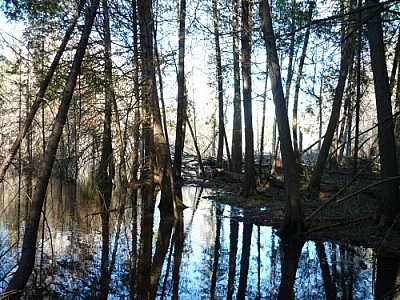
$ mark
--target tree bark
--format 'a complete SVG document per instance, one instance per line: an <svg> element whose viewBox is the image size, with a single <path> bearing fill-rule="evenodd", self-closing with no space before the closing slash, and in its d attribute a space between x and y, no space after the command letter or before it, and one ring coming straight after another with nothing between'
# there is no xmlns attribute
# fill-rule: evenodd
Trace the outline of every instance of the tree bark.
<svg viewBox="0 0 400 300"><path fill-rule="evenodd" d="M394 122L391 116L393 115L391 103L390 87L387 69L381 17L381 11L382 7L377 0L366 0L366 6L371 8L368 9L370 18L367 24L368 39L370 46L371 65L373 74L378 121L379 152L380 156L381 174L381 178L384 179L397 176L397 172L396 149L394 135ZM398 197L399 193L398 186L398 180L393 180L385 182L381 186L381 195L378 208L378 217L380 224L390 223L396 218L400 212L400 203Z"/></svg>
<svg viewBox="0 0 400 300"><path fill-rule="evenodd" d="M97 177L97 185L99 189L100 203L102 226L102 244L101 265L100 288L100 299L108 299L110 278L109 261L109 236L110 230L109 226L110 218L109 212L112 196L112 189L115 170L114 170L111 127L112 123L112 107L115 97L112 76L111 43L110 24L108 10L107 0L102 0L103 13L104 53L104 80L105 84L104 88L105 92L104 115L103 128L103 136L101 156Z"/></svg>
<svg viewBox="0 0 400 300"><path fill-rule="evenodd" d="M156 86L154 59L153 32L154 32L154 19L152 9L152 1L148 0L140 0L138 3L138 13L140 21L140 38L142 54L142 74L143 78L142 95L145 112L146 112L149 126L145 134L150 144L147 153L150 160L150 164L155 164L150 168L148 176L150 181L154 180L152 175L156 162L161 181L161 192L160 211L164 214L173 214L176 218L178 217L174 195L174 183L171 159L169 155L169 147L164 134ZM147 199L147 205L150 206L153 199Z"/></svg>
<svg viewBox="0 0 400 300"><path fill-rule="evenodd" d="M217 0L213 0L212 3L213 16L214 34L215 49L216 61L216 73L217 87L218 109L218 134L217 167L222 169L223 165L223 160L224 138L225 131L224 128L224 97L223 86L222 69L221 54L219 32L219 20L218 13Z"/></svg>
<svg viewBox="0 0 400 300"><path fill-rule="evenodd" d="M243 195L246 197L256 194L255 164L254 159L254 142L252 120L252 102L251 69L251 51L252 29L251 5L249 0L242 0L242 34L241 38L242 48L242 71L243 93L244 118L245 128L245 177L243 187Z"/></svg>
<svg viewBox="0 0 400 300"><path fill-rule="evenodd" d="M85 52L95 16L99 4L99 0L93 0L91 5L90 12L87 16L84 29L80 40L78 46L67 82L62 95L60 107L54 122L52 132L49 138L41 167L39 173L35 190L26 224L20 261L17 269L6 288L3 292L2 295L9 299L19 299L22 292L34 268L36 249L37 236L42 209L52 169L63 127L66 121L67 115L81 65Z"/></svg>
<svg viewBox="0 0 400 300"><path fill-rule="evenodd" d="M295 157L292 144L286 104L283 90L275 37L273 29L268 0L263 0L260 4L261 23L267 50L267 57L269 70L269 74L275 107L275 111L281 143L281 152L284 174L286 210L284 223L281 229L285 233L299 233L304 231L304 221L302 205L300 197L299 176L299 169L296 165Z"/></svg>
<svg viewBox="0 0 400 300"><path fill-rule="evenodd" d="M238 0L232 0L232 21L233 43L233 60L234 82L234 95L233 104L234 108L233 117L232 148L232 171L236 173L242 173L242 110L240 82L240 73L239 40L239 32L238 17L239 13L238 6Z"/></svg>
<svg viewBox="0 0 400 300"><path fill-rule="evenodd" d="M182 159L184 146L185 136L185 119L187 106L186 104L185 81L185 30L186 8L186 0L180 0L179 19L179 50L178 73L178 92L177 115L176 130L175 141L174 164L174 173L175 179L179 180L181 179Z"/></svg>

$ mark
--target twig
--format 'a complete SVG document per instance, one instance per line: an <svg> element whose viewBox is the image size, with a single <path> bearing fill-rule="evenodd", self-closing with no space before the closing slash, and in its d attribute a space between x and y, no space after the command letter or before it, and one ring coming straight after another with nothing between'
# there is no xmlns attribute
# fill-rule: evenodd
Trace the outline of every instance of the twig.
<svg viewBox="0 0 400 300"><path fill-rule="evenodd" d="M109 209L107 210L99 211L89 214L86 215L86 217L92 216L104 213L109 213L119 211L125 210L131 208L133 208L133 206L128 206L130 207L122 207Z"/></svg>
<svg viewBox="0 0 400 300"><path fill-rule="evenodd" d="M346 196L341 199L336 200L337 204L338 203L342 202L360 193L373 187L381 184L387 182L394 180L400 179L400 175L396 176L386 178L374 183L360 189Z"/></svg>
<svg viewBox="0 0 400 300"><path fill-rule="evenodd" d="M349 220L342 222L337 223L325 226L315 227L317 228L312 228L307 231L307 233L310 233L318 231L322 231L324 230L333 228L343 226L348 224L365 220L371 218L371 216L365 216L363 217Z"/></svg>
<svg viewBox="0 0 400 300"><path fill-rule="evenodd" d="M372 160L361 170L345 185L337 192L332 196L325 202L313 212L310 216L306 218L306 221L310 220L312 218L317 214L330 203L335 200L337 196L341 194L345 189L349 187L351 183L352 183L362 174L364 170L370 166L375 159L376 157Z"/></svg>

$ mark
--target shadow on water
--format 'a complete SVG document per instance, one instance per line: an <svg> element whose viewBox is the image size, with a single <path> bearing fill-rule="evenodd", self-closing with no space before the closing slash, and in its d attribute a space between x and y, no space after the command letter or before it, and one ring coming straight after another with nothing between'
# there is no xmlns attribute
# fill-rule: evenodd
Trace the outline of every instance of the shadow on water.
<svg viewBox="0 0 400 300"><path fill-rule="evenodd" d="M317 242L278 237L272 228L241 222L244 212L237 208L210 200L211 190L193 186L181 188L182 200L189 207L183 211L179 220L161 217L157 208L151 213L144 213L141 208L140 191L132 191L115 195L110 209L107 213L100 211L96 200L72 186L61 187L54 183L46 203L45 215L38 247L37 267L30 283L31 288L27 294L28 299L38 295L43 299L283 299L397 299L400 295L398 291L400 259L376 256L373 250L365 248L319 241ZM4 288L15 264L20 250L18 240L23 232L24 220L19 211L15 211L16 206L11 194L4 185L1 191L0 248L0 289Z"/></svg>

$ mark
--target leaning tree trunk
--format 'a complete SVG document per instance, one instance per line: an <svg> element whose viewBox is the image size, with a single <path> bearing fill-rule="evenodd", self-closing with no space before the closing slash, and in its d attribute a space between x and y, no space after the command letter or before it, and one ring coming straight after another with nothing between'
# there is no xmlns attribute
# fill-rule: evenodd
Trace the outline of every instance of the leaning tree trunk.
<svg viewBox="0 0 400 300"><path fill-rule="evenodd" d="M349 68L354 52L354 45L356 24L355 20L356 18L355 14L348 15L354 20L349 20L349 25L346 31L344 44L342 50L339 74L339 77L335 92L333 102L330 119L326 131L319 155L312 174L308 187L310 190L319 189L329 152L340 115L341 105ZM350 9L352 12L356 7L356 0L351 0Z"/></svg>
<svg viewBox="0 0 400 300"><path fill-rule="evenodd" d="M2 295L9 299L19 299L22 292L29 279L34 267L35 260L37 236L42 209L52 169L63 127L66 121L70 104L87 45L89 37L98 6L99 6L99 0L93 0L91 5L90 12L87 16L86 23L80 40L78 46L67 82L63 92L60 107L54 122L52 132L49 138L38 178L28 217L26 223L21 256L17 269L6 288L3 292Z"/></svg>
<svg viewBox="0 0 400 300"><path fill-rule="evenodd" d="M87 0L81 0L78 5L77 11L74 16L64 36L51 65L42 82L40 86L34 102L20 131L9 152L2 162L0 169L0 182L2 182L4 178L6 172L18 150L22 141L27 133L39 107L43 100L44 95L48 87L58 65L63 53L72 34L78 19L85 4Z"/></svg>
<svg viewBox="0 0 400 300"><path fill-rule="evenodd" d="M397 175L396 149L394 135L394 122L392 117L393 113L392 110L389 80L387 70L385 51L385 47L383 37L382 22L380 13L383 6L379 4L379 0L366 0L366 6L369 7L370 18L367 25L368 38L370 46L371 65L373 74L377 110L378 122L379 152L380 156L381 174L382 179L398 176ZM398 186L398 179L394 180L388 181L381 185L381 195L378 208L378 217L380 224L390 223L397 218L400 212L400 202L398 198L399 193Z"/></svg>
<svg viewBox="0 0 400 300"><path fill-rule="evenodd" d="M281 151L284 172L285 190L286 211L284 223L282 227L282 232L289 233L298 233L304 231L304 221L302 205L300 197L299 177L299 167L297 167L290 134L290 129L282 84L279 62L277 53L276 42L273 29L268 0L263 0L260 4L260 12L262 20L262 28L267 49L268 49L267 55L270 79L277 122L280 135Z"/></svg>

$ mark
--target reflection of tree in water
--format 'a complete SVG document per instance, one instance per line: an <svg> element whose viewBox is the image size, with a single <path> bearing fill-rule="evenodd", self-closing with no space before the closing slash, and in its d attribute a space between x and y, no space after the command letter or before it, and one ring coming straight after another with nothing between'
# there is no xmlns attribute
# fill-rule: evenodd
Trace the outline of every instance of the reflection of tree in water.
<svg viewBox="0 0 400 300"><path fill-rule="evenodd" d="M228 286L228 293L227 298L228 300L232 299L233 294L235 286L234 286L236 270L236 259L238 248L238 241L239 225L237 221L231 219L230 224L230 234L229 255L229 265Z"/></svg>
<svg viewBox="0 0 400 300"><path fill-rule="evenodd" d="M243 226L243 235L242 250L242 254L240 264L240 274L238 291L237 296L238 299L244 299L246 295L247 282L248 278L249 268L250 253L251 245L252 232L253 224L249 223L244 223Z"/></svg>
<svg viewBox="0 0 400 300"><path fill-rule="evenodd" d="M325 290L326 298L327 300L336 299L335 292L335 287L333 284L332 276L331 276L328 263L324 244L321 242L316 242L316 250L318 255L320 268L321 268L322 274Z"/></svg>
<svg viewBox="0 0 400 300"><path fill-rule="evenodd" d="M371 299L374 287L376 295L383 295L392 288L397 271L395 262L378 259L376 271L371 260L360 261L362 256L368 258L369 253L355 247L307 241L301 251L298 266L292 261L293 268L286 272L282 272L289 264L286 259L292 255L285 253L281 263L280 254L296 250L294 246L285 250L288 244L278 238L272 228L242 223L237 217L242 211L200 197L198 188L192 195L184 189L183 200L191 208L184 211L185 217L180 223L170 219L159 220L157 212L144 213L141 206L136 206L136 196L128 196L125 215L113 210L109 215L109 273L110 277L108 297L137 299L160 297L166 299L175 297L184 298L193 294L200 298L237 299L244 295L249 299L276 299L281 282L286 286L291 286L297 299L350 299ZM89 211L96 211L92 206L83 210L86 199L80 199L78 188L77 209L72 209L65 203L53 202L52 212L49 206L46 214L51 230L51 238L47 235L44 248L43 267L44 285L52 299L94 299L100 297L101 259L102 247L101 214L85 215ZM61 218L62 211L84 215L79 217ZM2 266L11 266L5 253L1 258ZM15 232L6 236L15 240ZM293 286L289 276L296 276ZM112 203L122 203L120 197ZM376 275L376 286L371 279ZM98 206L98 200L90 204ZM53 262L51 252L53 247L54 253ZM61 227L53 227L57 223Z"/></svg>
<svg viewBox="0 0 400 300"><path fill-rule="evenodd" d="M294 285L296 277L296 274L301 253L305 241L294 236L288 237L282 237L280 246L281 248L281 273L282 275L278 295L278 299L287 300L294 299Z"/></svg>
<svg viewBox="0 0 400 300"><path fill-rule="evenodd" d="M399 299L400 293L400 285L397 279L399 272L400 262L400 258L388 257L378 255L376 261L377 267L376 276L375 295L375 299L389 300L390 299Z"/></svg>
<svg viewBox="0 0 400 300"><path fill-rule="evenodd" d="M212 266L211 288L210 291L210 298L213 299L215 298L216 294L217 272L220 264L219 260L221 244L220 240L221 236L221 227L222 221L221 223L222 210L220 206L217 206L216 211L217 209L216 227L216 231L214 249L214 254L213 252L214 260Z"/></svg>

